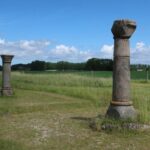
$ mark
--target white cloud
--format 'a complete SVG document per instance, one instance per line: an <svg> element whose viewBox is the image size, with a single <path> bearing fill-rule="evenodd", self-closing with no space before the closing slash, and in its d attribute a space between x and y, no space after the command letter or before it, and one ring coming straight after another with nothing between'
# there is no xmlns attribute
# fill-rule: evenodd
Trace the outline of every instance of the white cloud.
<svg viewBox="0 0 150 150"><path fill-rule="evenodd" d="M136 45L136 49L137 49L141 50L145 45L143 42L137 42Z"/></svg>
<svg viewBox="0 0 150 150"><path fill-rule="evenodd" d="M35 60L39 59L37 60L54 61L52 62L60 61L81 62L83 62L89 59L94 57L99 58L113 58L113 45L104 44L99 51L97 50L81 50L73 46L68 46L63 44L57 45L51 45L51 41L47 40L28 40L12 41L8 41L4 39L0 39L0 55L3 54L12 54L16 56L13 60L14 63L26 63ZM137 42L134 48L131 48L131 63L137 63L150 64L150 46L145 44L144 42Z"/></svg>
<svg viewBox="0 0 150 150"><path fill-rule="evenodd" d="M103 45L101 49L100 50L100 58L111 58L112 60L113 56L113 52L114 46L112 45L105 45L107 44Z"/></svg>
<svg viewBox="0 0 150 150"><path fill-rule="evenodd" d="M36 41L32 40L28 40L12 41L8 41L1 39L0 40L0 54L10 54L15 55L16 59L17 59L24 61L30 60L43 58L44 53L47 48L51 43L50 41L46 40L38 40Z"/></svg>
<svg viewBox="0 0 150 150"><path fill-rule="evenodd" d="M147 64L150 64L150 46L145 44L144 42L140 42L136 43L136 44L135 48L132 48L131 51L131 63Z"/></svg>
<svg viewBox="0 0 150 150"><path fill-rule="evenodd" d="M62 45L57 45L54 49L50 50L48 59L51 61L51 60L54 61L58 61L62 60L66 61L77 62L85 61L90 58L91 58L91 54L90 51L82 51L78 49L73 46L68 46L61 44Z"/></svg>
<svg viewBox="0 0 150 150"><path fill-rule="evenodd" d="M4 39L0 39L0 43L1 45L5 44L5 40Z"/></svg>
<svg viewBox="0 0 150 150"><path fill-rule="evenodd" d="M131 48L131 63L134 64L134 63L137 64L150 64L150 45L147 45L143 42L137 42L134 48ZM100 58L111 58L112 60L113 56L113 51L114 47L113 45L109 45L105 44L105 46L104 44L100 50Z"/></svg>
<svg viewBox="0 0 150 150"><path fill-rule="evenodd" d="M78 62L85 61L90 58L92 57L92 55L90 51L84 51L80 50L73 46L67 46L63 44L57 45L56 44L54 48L50 48L51 44L51 42L47 40L39 40L37 41L33 40L29 40L11 41L7 41L3 39L0 39L0 55L3 54L10 54L15 55L15 59L12 59L17 63L19 62L24 63L29 62L36 59L48 61L61 61L61 60L74 62Z"/></svg>
<svg viewBox="0 0 150 150"><path fill-rule="evenodd" d="M78 53L78 50L74 47L73 46L69 47L64 45L59 45L54 48L56 49L52 49L52 51L51 52L55 55L70 55Z"/></svg>
<svg viewBox="0 0 150 150"><path fill-rule="evenodd" d="M135 46L135 48L131 48L131 63L140 64L140 63L143 64L150 64L150 46L145 44L144 42L137 42ZM112 45L105 45L107 44L103 45L100 51L100 58L113 58L113 52L114 46Z"/></svg>

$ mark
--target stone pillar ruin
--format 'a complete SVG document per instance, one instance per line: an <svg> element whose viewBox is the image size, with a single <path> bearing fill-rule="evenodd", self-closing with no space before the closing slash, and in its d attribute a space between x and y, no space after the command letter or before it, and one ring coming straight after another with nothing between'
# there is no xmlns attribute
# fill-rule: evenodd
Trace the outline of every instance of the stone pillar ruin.
<svg viewBox="0 0 150 150"><path fill-rule="evenodd" d="M113 87L112 100L106 114L107 117L115 118L120 119L134 119L136 116L136 112L133 106L132 105L132 101L130 101L130 54L129 39L135 30L136 28L136 22L128 20L116 20L113 25L111 30L114 36L114 56L113 75Z"/></svg>
<svg viewBox="0 0 150 150"><path fill-rule="evenodd" d="M2 84L1 95L7 96L11 96L13 93L10 82L11 70L11 64L12 58L15 56L11 55L1 55L3 65L2 78Z"/></svg>

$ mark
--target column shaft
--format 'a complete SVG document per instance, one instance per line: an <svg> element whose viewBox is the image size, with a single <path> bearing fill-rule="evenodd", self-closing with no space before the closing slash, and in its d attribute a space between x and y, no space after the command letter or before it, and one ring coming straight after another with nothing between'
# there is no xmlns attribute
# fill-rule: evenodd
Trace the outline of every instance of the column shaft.
<svg viewBox="0 0 150 150"><path fill-rule="evenodd" d="M129 103L130 97L130 61L129 40L127 39L115 39L114 46L115 51L114 52L114 58L113 75L113 87L112 102L111 102L112 104L121 105L130 105L131 103L130 101Z"/></svg>
<svg viewBox="0 0 150 150"><path fill-rule="evenodd" d="M12 55L1 55L3 63L2 79L2 87L1 94L7 96L11 96L13 93L11 86L11 81L10 83L11 75L11 61L13 57Z"/></svg>
<svg viewBox="0 0 150 150"><path fill-rule="evenodd" d="M10 63L3 63L3 67L2 78L2 88L10 88L11 87L10 82L10 78L11 68Z"/></svg>

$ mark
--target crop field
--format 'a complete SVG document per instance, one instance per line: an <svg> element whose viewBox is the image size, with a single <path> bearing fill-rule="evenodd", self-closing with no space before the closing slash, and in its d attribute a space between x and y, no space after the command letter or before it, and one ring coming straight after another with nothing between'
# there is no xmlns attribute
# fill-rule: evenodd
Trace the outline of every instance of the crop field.
<svg viewBox="0 0 150 150"><path fill-rule="evenodd" d="M121 150L149 150L150 144L150 130L128 131L130 130L114 131L95 131L89 127L91 119L99 115L101 120L103 120L111 99L112 91L112 72L48 72L44 73L40 72L30 72L26 73L22 72L12 72L11 81L14 92L13 97L0 97L0 150ZM132 78L131 83L131 98L135 107L138 112L138 117L137 121L142 124L150 124L150 81L146 81L146 72L132 72L131 75ZM1 77L0 82L1 84Z"/></svg>

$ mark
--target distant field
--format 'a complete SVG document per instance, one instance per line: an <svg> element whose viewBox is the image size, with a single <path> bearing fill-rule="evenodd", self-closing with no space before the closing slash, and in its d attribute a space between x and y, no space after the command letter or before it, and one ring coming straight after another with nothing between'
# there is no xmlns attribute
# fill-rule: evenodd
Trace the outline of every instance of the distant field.
<svg viewBox="0 0 150 150"><path fill-rule="evenodd" d="M77 72L77 74L82 75L90 76L93 77L91 76L96 77L101 77L108 78L112 77L112 72L110 71L90 71L92 72L88 71L85 71L81 72ZM144 71L131 71L131 79L146 79L146 72ZM149 73L149 80L150 78L150 71Z"/></svg>
<svg viewBox="0 0 150 150"><path fill-rule="evenodd" d="M118 150L123 149L128 150L149 150L150 144L150 131L140 131L136 132L130 131L125 131L107 132L103 131L97 132L92 130L89 126L89 119L99 115L104 116L111 100L112 92L112 72L37 72L23 73L17 72L13 72L11 81L14 89L14 96L10 97L0 97L0 150ZM139 114L138 121L142 123L150 124L150 82L145 82L145 77L144 72L137 72L139 73L132 72L133 78L131 84L131 97L135 107ZM0 82L1 84L1 77Z"/></svg>
<svg viewBox="0 0 150 150"><path fill-rule="evenodd" d="M33 74L38 74L36 73L41 74L50 74L48 73L53 74L60 74L58 73L62 74L71 73L84 76L95 77L110 78L112 78L112 72L110 71L52 71L38 72L34 71L36 72L27 72ZM146 79L147 77L147 75L145 71L131 71L131 79L135 80L138 79ZM150 70L149 72L149 80L150 78Z"/></svg>

